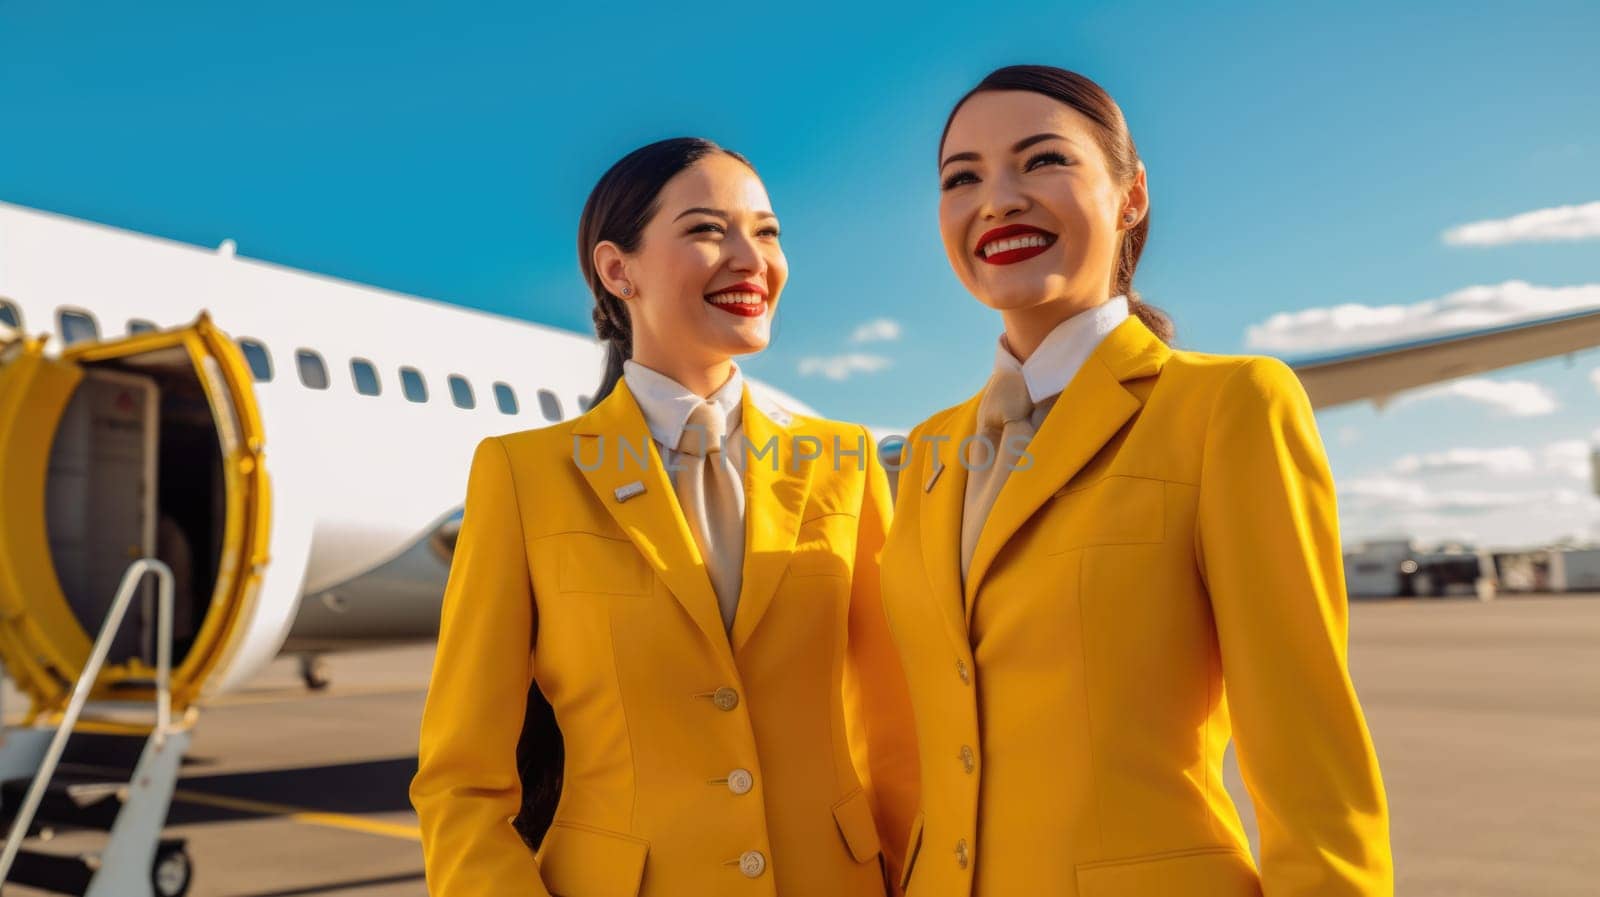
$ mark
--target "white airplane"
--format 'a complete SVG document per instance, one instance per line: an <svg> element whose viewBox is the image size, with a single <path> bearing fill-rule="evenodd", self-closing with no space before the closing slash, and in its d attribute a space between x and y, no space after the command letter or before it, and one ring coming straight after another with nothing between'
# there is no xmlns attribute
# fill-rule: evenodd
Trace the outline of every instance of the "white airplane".
<svg viewBox="0 0 1600 897"><path fill-rule="evenodd" d="M131 558L158 555L178 572L173 710L240 686L280 653L300 654L308 684L316 686L318 652L434 638L471 452L482 436L548 424L581 412L600 375L603 348L591 337L236 257L231 240L212 251L0 202L0 661L40 714L59 711L81 670L106 607ZM1386 398L1397 390L1600 345L1600 310L1349 354L1296 366L1317 406ZM93 697L149 700L154 620L135 605ZM806 405L763 384L752 384L798 413L813 413Z"/></svg>
<svg viewBox="0 0 1600 897"><path fill-rule="evenodd" d="M433 638L473 447L486 435L536 427L581 413L600 378L604 348L592 337L238 258L231 243L207 250L0 203L0 343L0 428L0 654L7 672L40 709L56 708L83 666L95 631L132 557L159 556L175 569L177 584L172 688L174 708L239 686L282 652L302 653ZM95 695L108 698L149 684L153 659L151 625L136 602L114 645ZM782 405L808 415L810 407L764 384L751 383ZM26 336L51 331L49 342Z"/></svg>

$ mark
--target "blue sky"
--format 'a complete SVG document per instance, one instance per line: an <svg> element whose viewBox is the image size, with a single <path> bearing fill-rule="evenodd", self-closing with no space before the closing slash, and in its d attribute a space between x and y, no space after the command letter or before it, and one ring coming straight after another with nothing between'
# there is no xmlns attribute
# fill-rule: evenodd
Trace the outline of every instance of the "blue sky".
<svg viewBox="0 0 1600 897"><path fill-rule="evenodd" d="M783 219L791 276L773 347L746 367L835 416L906 427L982 385L999 322L964 292L945 263L936 228L935 145L951 102L993 66L1027 60L1071 67L1099 80L1122 104L1150 173L1153 231L1137 283L1146 298L1175 316L1184 348L1294 355L1247 338L1274 315L1347 305L1397 306L1425 332L1439 316L1422 302L1520 279L1539 289L1600 285L1600 239L1526 240L1486 246L1450 246L1442 235L1459 225L1600 200L1600 13L1593 4L1417 5L1242 6L1200 13L1189 4L1115 3L932 6L804 5L307 3L107 5L0 1L0 199L200 244L232 237L248 256L574 329L586 329L590 302L576 269L573 229L587 189L610 162L639 143L677 134L707 135L753 158ZM1600 424L1599 353L1480 378L1496 385L1401 404L1379 415L1368 407L1325 411L1319 419L1346 501L1347 538L1398 526L1425 536L1526 542L1588 532L1600 509L1574 460ZM800 373L803 360L850 353L886 358L886 368L839 381ZM898 340L852 343L855 326L883 317L900 323Z"/></svg>

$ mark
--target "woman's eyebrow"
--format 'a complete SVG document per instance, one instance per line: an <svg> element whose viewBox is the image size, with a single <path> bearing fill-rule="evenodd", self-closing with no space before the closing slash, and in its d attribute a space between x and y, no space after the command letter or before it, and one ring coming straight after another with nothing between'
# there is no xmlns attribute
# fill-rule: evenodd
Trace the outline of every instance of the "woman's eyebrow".
<svg viewBox="0 0 1600 897"><path fill-rule="evenodd" d="M675 221L688 215L698 213L720 218L727 220L729 217L727 213L721 210L704 207L691 207L678 214L673 220Z"/></svg>
<svg viewBox="0 0 1600 897"><path fill-rule="evenodd" d="M675 216L674 221L691 214L703 214L727 220L731 217L726 211L705 207L691 207ZM754 212L755 217L767 219L776 219L776 214L769 210Z"/></svg>
<svg viewBox="0 0 1600 897"><path fill-rule="evenodd" d="M1022 139L1012 146L1011 153L1018 153L1038 143L1050 140L1060 140L1071 143L1070 139L1054 133L1040 133ZM941 170L953 162L962 161L978 161L981 157L979 153L969 151L953 154L945 159L940 166Z"/></svg>
<svg viewBox="0 0 1600 897"><path fill-rule="evenodd" d="M1061 140L1070 143L1069 139L1061 135L1047 132L1036 134L1018 141L1012 148L1012 153L1019 153L1028 148L1038 143L1050 140Z"/></svg>
<svg viewBox="0 0 1600 897"><path fill-rule="evenodd" d="M977 152L968 152L956 153L946 158L940 165L941 170L954 162L961 161L978 161L981 157Z"/></svg>

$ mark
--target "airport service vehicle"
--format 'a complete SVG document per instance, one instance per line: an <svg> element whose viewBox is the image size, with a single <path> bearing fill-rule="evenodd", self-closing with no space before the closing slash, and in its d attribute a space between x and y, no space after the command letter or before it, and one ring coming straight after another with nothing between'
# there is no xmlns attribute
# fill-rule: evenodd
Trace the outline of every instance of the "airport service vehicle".
<svg viewBox="0 0 1600 897"><path fill-rule="evenodd" d="M1347 592L1350 597L1392 597L1401 595L1406 591L1408 572L1405 568L1412 559L1413 549L1410 539L1374 540L1351 547L1344 555L1344 566ZM1415 565L1411 563L1409 572L1415 572Z"/></svg>
<svg viewBox="0 0 1600 897"><path fill-rule="evenodd" d="M1558 592L1600 592L1600 547L1570 547L1551 549L1549 553L1549 574L1550 590Z"/></svg>
<svg viewBox="0 0 1600 897"><path fill-rule="evenodd" d="M1426 551L1419 551L1402 567L1407 577L1401 594L1422 597L1443 597L1454 594L1478 595L1480 588L1492 587L1496 580L1496 570L1492 555L1486 551L1456 544L1445 544Z"/></svg>
<svg viewBox="0 0 1600 897"><path fill-rule="evenodd" d="M1497 583L1495 559L1488 552L1456 544L1445 544L1427 550L1418 546L1410 538L1372 540L1353 546L1344 556L1347 592L1350 597L1443 597L1450 594L1480 594L1480 589L1491 588Z"/></svg>

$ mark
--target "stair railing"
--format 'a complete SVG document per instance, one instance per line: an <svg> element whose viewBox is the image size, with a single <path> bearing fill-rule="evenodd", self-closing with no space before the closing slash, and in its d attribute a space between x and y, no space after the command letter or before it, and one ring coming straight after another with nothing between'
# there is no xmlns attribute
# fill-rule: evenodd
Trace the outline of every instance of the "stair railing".
<svg viewBox="0 0 1600 897"><path fill-rule="evenodd" d="M95 682L137 587L146 573L153 573L158 581L157 670L157 724L150 738L159 746L164 743L171 723L170 671L173 606L173 574L166 564L154 558L143 558L133 562L127 570L93 647L90 657L77 680L68 706L13 822L0 857L0 884L6 881L30 826Z"/></svg>

